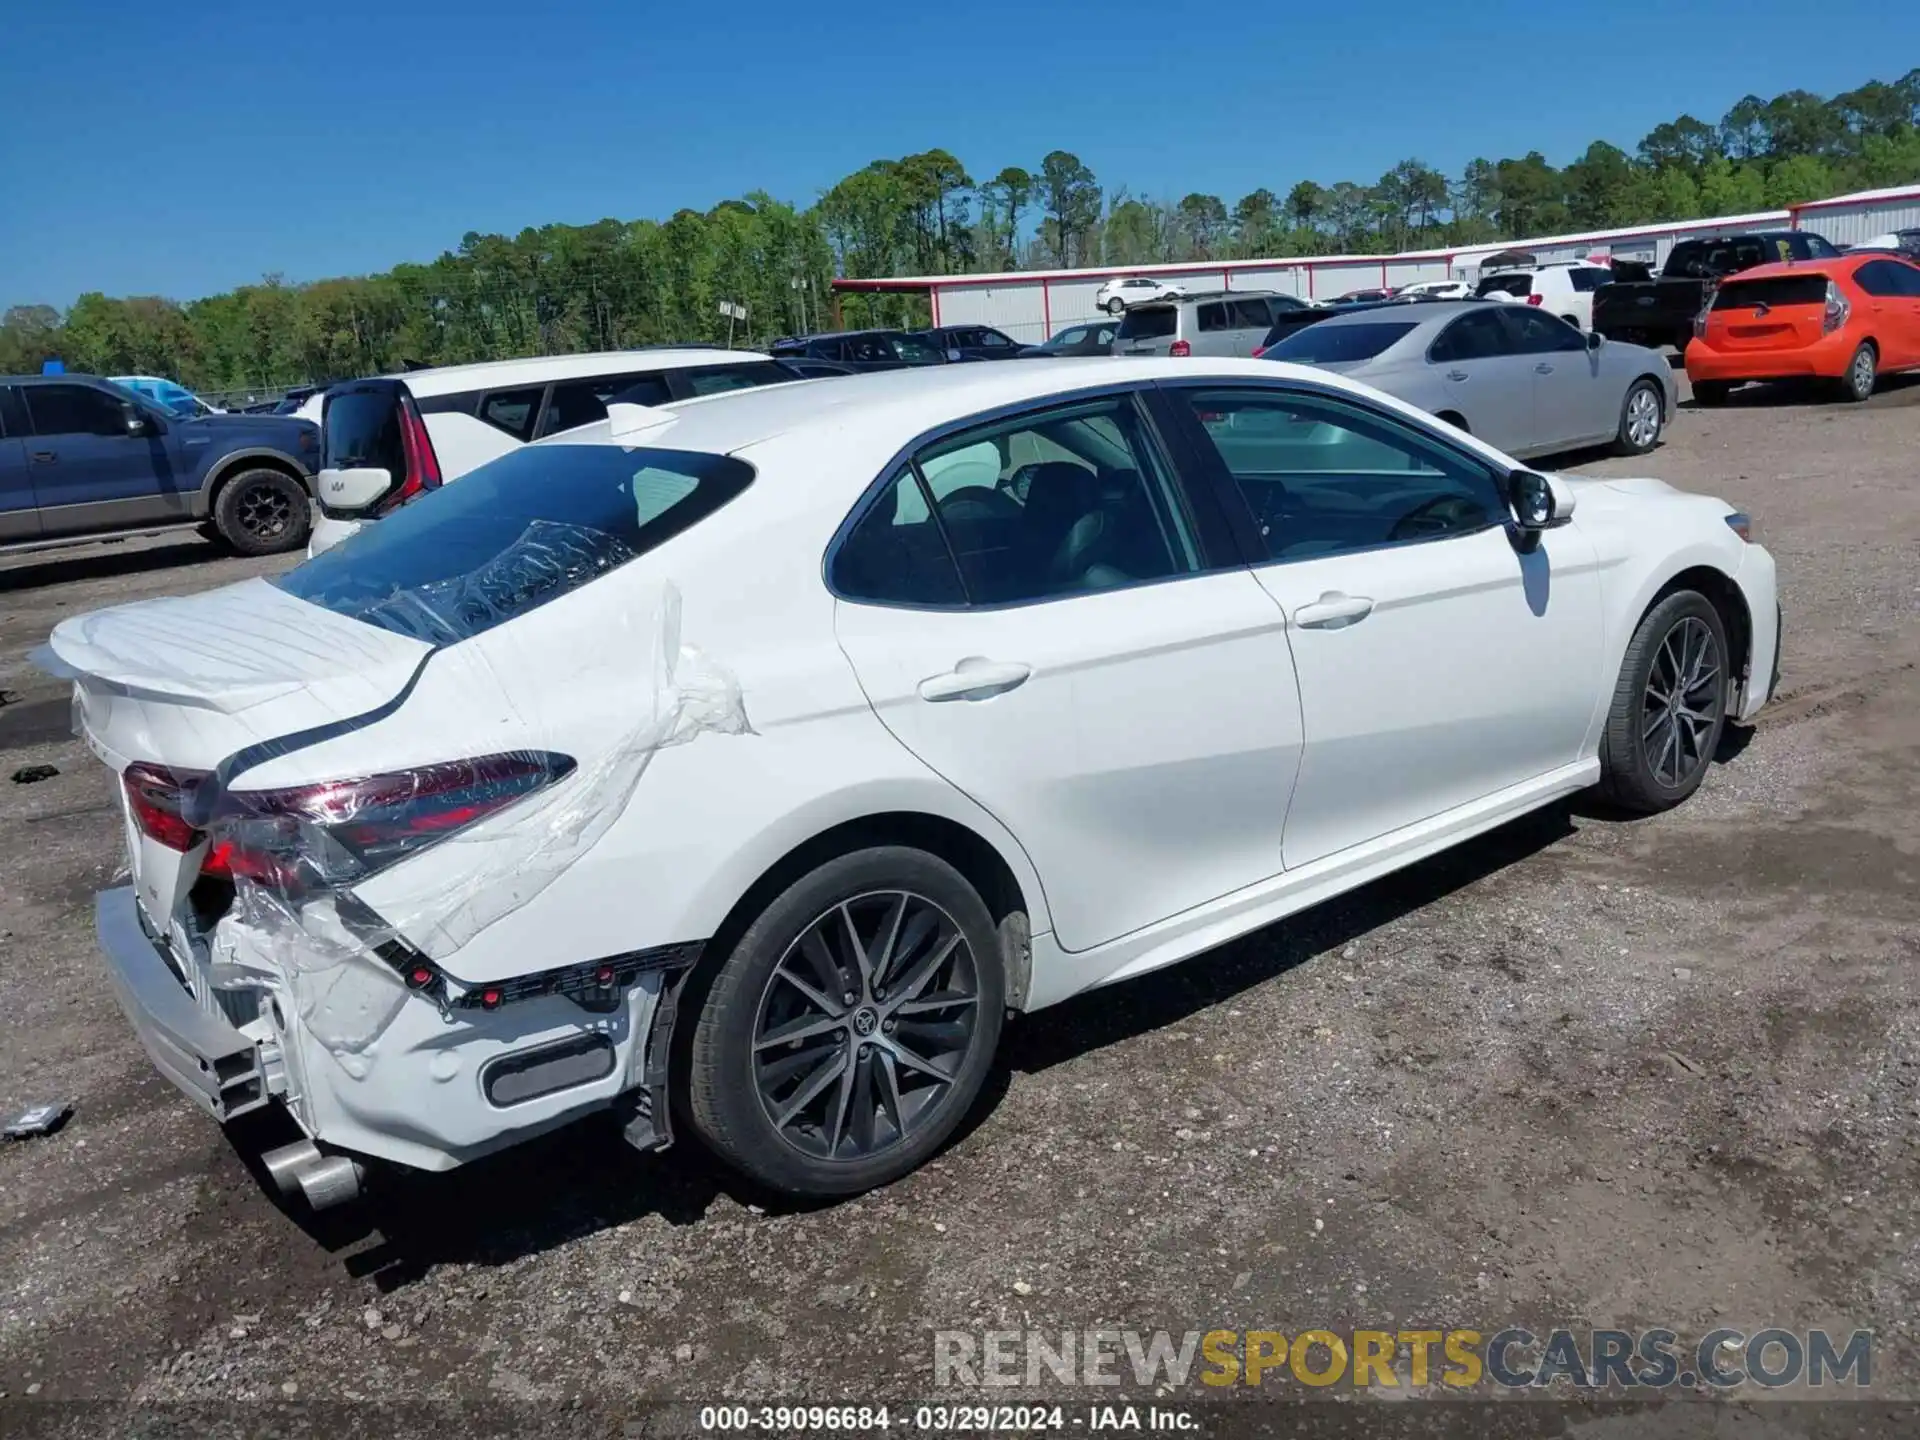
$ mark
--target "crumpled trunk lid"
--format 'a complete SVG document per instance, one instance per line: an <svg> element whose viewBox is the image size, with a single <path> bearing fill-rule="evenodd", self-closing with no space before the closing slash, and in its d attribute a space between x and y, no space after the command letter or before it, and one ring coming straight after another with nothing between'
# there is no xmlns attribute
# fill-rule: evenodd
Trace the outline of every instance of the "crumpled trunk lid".
<svg viewBox="0 0 1920 1440"><path fill-rule="evenodd" d="M137 761L179 772L212 772L248 752L378 712L405 694L433 647L424 641L394 633L313 606L257 578L201 594L144 601L71 618L57 626L40 658L46 667L73 680L75 731L119 778ZM117 787L127 831L129 866L143 912L163 932L199 873L205 842L182 854L144 835L133 822L123 785Z"/></svg>

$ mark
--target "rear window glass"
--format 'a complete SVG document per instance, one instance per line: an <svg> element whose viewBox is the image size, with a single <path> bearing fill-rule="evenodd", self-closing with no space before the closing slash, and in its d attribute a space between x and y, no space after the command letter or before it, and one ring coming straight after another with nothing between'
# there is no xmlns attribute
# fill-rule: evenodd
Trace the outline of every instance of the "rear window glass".
<svg viewBox="0 0 1920 1440"><path fill-rule="evenodd" d="M1479 283L1475 291L1476 296L1483 297L1497 292L1516 297L1526 297L1532 293L1533 280L1530 275L1506 275L1489 277Z"/></svg>
<svg viewBox="0 0 1920 1440"><path fill-rule="evenodd" d="M1177 320L1175 308L1171 306L1138 306L1127 309L1121 320L1117 338L1122 340L1163 338L1175 335Z"/></svg>
<svg viewBox="0 0 1920 1440"><path fill-rule="evenodd" d="M708 453L598 445L541 444L518 449L397 511L271 582L288 593L338 614L436 644L450 644L477 635L586 584L676 536L741 493L753 480L753 468L738 459Z"/></svg>
<svg viewBox="0 0 1920 1440"><path fill-rule="evenodd" d="M1680 242L1672 248L1662 273L1669 278L1707 278L1730 273L1787 257L1773 252L1763 239L1756 238L1741 238L1729 240Z"/></svg>
<svg viewBox="0 0 1920 1440"><path fill-rule="evenodd" d="M405 468L396 391L385 388L349 392L333 396L326 403L323 415L323 469L369 468L385 468L397 477Z"/></svg>
<svg viewBox="0 0 1920 1440"><path fill-rule="evenodd" d="M1264 352L1263 358L1316 364L1350 362L1374 358L1417 328L1415 322L1383 322L1346 325L1315 325L1296 332Z"/></svg>
<svg viewBox="0 0 1920 1440"><path fill-rule="evenodd" d="M1728 281L1717 290L1713 304L1715 310L1735 309L1763 304L1774 306L1802 304L1824 304L1829 279L1825 274L1810 273L1748 280Z"/></svg>

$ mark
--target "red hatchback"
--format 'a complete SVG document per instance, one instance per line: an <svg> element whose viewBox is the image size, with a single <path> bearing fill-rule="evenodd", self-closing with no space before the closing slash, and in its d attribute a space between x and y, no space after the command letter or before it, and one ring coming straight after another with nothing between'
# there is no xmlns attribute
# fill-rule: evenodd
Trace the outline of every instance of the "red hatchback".
<svg viewBox="0 0 1920 1440"><path fill-rule="evenodd" d="M1721 403L1736 383L1816 376L1837 381L1845 398L1862 402L1870 396L1880 373L1920 368L1920 266L1884 252L1862 252L1831 259L1770 264L1743 271L1723 281L1695 324L1695 337L1683 360L1698 403L1709 406Z"/></svg>

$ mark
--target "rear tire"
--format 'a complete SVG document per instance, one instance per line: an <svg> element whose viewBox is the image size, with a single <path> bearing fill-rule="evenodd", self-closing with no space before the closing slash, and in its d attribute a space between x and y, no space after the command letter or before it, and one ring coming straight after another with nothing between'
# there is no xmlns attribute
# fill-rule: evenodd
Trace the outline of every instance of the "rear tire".
<svg viewBox="0 0 1920 1440"><path fill-rule="evenodd" d="M1629 387L1624 397L1613 450L1616 455L1633 456L1647 454L1657 447L1663 433L1665 421L1664 401L1659 389L1652 380L1640 379Z"/></svg>
<svg viewBox="0 0 1920 1440"><path fill-rule="evenodd" d="M1697 405L1704 408L1712 408L1724 405L1732 388L1727 382L1713 382L1701 381L1693 384L1692 389L1693 397Z"/></svg>
<svg viewBox="0 0 1920 1440"><path fill-rule="evenodd" d="M1685 590L1667 596L1642 619L1627 648L1601 740L1601 795L1620 808L1637 813L1654 813L1680 804L1700 786L1725 728L1730 660L1724 624L1711 602L1697 591Z"/></svg>
<svg viewBox="0 0 1920 1440"><path fill-rule="evenodd" d="M1111 316L1117 317L1123 314L1126 308L1123 300L1118 297L1113 297L1106 304L1107 313Z"/></svg>
<svg viewBox="0 0 1920 1440"><path fill-rule="evenodd" d="M924 1163L947 1141L976 1100L989 1071L1001 1028L1006 994L997 931L985 903L962 875L944 860L918 849L884 845L829 860L789 886L748 925L705 989L689 1051L687 1112L693 1128L720 1159L760 1185L798 1197L847 1197L896 1180ZM918 969L944 946L948 957L923 976ZM767 1040L770 1033L802 1031L805 1038ZM847 941L847 928L862 942L859 955Z"/></svg>
<svg viewBox="0 0 1920 1440"><path fill-rule="evenodd" d="M1863 341L1856 349L1840 382L1840 395L1843 400L1852 403L1862 403L1870 399L1877 383L1877 352L1871 341Z"/></svg>
<svg viewBox="0 0 1920 1440"><path fill-rule="evenodd" d="M286 552L304 546L309 536L313 519L307 487L283 471L267 468L243 470L222 483L213 506L212 523L223 543L240 555L255 557Z"/></svg>

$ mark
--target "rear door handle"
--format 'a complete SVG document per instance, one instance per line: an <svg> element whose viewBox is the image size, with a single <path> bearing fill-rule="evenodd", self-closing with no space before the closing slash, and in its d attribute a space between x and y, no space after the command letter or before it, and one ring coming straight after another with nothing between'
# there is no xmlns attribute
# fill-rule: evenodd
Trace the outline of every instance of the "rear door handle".
<svg viewBox="0 0 1920 1440"><path fill-rule="evenodd" d="M1318 601L1297 607L1294 617L1295 624L1301 628L1332 629L1344 628L1366 618L1375 606L1372 598L1361 596L1349 596L1337 591L1323 593Z"/></svg>
<svg viewBox="0 0 1920 1440"><path fill-rule="evenodd" d="M1461 370L1453 370L1446 373L1445 378L1450 381L1463 382L1469 378L1469 373Z"/></svg>
<svg viewBox="0 0 1920 1440"><path fill-rule="evenodd" d="M31 461L46 463L55 463L57 459L57 453L52 451L35 451L30 454Z"/></svg>
<svg viewBox="0 0 1920 1440"><path fill-rule="evenodd" d="M1535 369L1537 374L1552 374L1554 367L1550 364L1543 362L1536 365Z"/></svg>
<svg viewBox="0 0 1920 1440"><path fill-rule="evenodd" d="M1031 666L1020 662L994 662L977 656L961 660L952 671L923 680L918 687L919 697L931 703L958 699L983 700L1005 693L1023 684L1032 674Z"/></svg>

